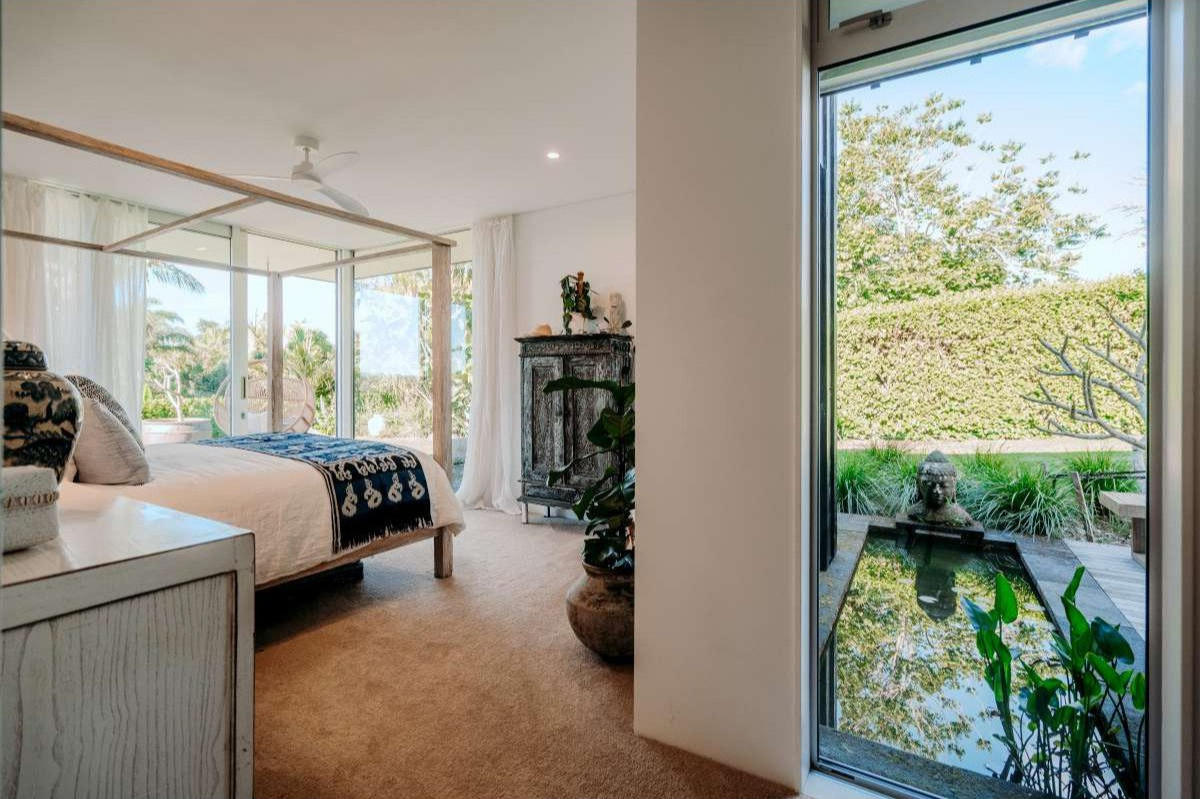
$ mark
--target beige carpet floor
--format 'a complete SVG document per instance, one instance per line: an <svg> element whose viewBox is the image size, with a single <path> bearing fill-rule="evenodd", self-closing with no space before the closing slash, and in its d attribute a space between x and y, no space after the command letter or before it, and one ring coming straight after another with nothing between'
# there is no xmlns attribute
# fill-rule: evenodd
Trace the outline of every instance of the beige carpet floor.
<svg viewBox="0 0 1200 799"><path fill-rule="evenodd" d="M580 527L564 523L520 525L516 518L490 512L468 512L468 529L456 539L455 577L445 581L432 578L432 542L413 545L366 560L362 583L311 585L259 596L256 668L255 793L258 797L523 798L783 797L789 790L687 753L634 736L632 732L633 668L608 666L577 643L565 619L563 594L579 572Z"/></svg>

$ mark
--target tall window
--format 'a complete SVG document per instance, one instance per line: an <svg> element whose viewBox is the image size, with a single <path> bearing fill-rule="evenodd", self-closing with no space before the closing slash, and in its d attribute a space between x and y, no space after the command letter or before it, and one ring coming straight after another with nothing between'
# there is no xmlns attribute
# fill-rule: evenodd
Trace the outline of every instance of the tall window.
<svg viewBox="0 0 1200 799"><path fill-rule="evenodd" d="M1136 8L1121 17L907 71L882 72L877 59L868 78L856 80L853 66L836 69L820 100L825 356L823 519L817 577L818 765L898 793L1018 795L1021 787L1061 797L1140 797L1145 791L1146 554L1147 310L1146 270L1147 40L1145 17Z"/></svg>
<svg viewBox="0 0 1200 799"><path fill-rule="evenodd" d="M431 310L432 271L426 258L400 258L362 263L355 268L355 436L392 441L432 452L432 325ZM452 433L455 445L455 483L460 477L470 403L471 313L471 262L462 262L452 266Z"/></svg>
<svg viewBox="0 0 1200 799"><path fill-rule="evenodd" d="M227 428L222 428L214 402L229 379L230 275L226 272L172 263L166 260L151 262L147 274L146 358L143 407L144 435L148 443L173 443L223 435ZM229 264L230 238L188 230L175 230L153 240L155 251Z"/></svg>
<svg viewBox="0 0 1200 799"><path fill-rule="evenodd" d="M336 250L251 233L247 238L247 260L250 267L286 273L283 284L284 400L283 420L286 429L334 435L336 428L336 363L337 295L334 271L287 277L287 271L335 260ZM247 394L250 398L266 394L268 331L266 313L249 321L254 332ZM265 308L266 279L261 279L262 297L255 293L256 285L248 286L252 307Z"/></svg>

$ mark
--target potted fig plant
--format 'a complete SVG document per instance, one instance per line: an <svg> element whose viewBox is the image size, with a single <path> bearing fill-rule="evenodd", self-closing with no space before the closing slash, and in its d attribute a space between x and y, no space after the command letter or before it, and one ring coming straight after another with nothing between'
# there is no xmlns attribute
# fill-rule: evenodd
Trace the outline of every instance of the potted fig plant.
<svg viewBox="0 0 1200 799"><path fill-rule="evenodd" d="M591 305L591 292L590 282L586 281L583 272L579 272L574 275L565 275L560 282L561 296L563 304L563 335L597 333L596 317ZM572 323L576 324L576 329L572 329Z"/></svg>
<svg viewBox="0 0 1200 799"><path fill-rule="evenodd" d="M607 380L588 380L575 377L564 377L548 382L544 393L584 390L605 391L611 396L611 404L602 409L586 437L597 449L548 474L550 486L562 481L581 462L607 455L609 462L602 474L583 489L572 509L587 525L582 553L584 573L567 593L568 619L578 639L603 658L613 661L628 661L633 657L635 489L634 385Z"/></svg>

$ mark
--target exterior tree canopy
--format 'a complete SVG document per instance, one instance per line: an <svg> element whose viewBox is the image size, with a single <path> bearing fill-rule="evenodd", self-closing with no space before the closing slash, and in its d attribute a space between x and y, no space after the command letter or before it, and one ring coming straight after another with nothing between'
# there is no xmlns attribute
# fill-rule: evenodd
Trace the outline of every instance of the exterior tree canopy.
<svg viewBox="0 0 1200 799"><path fill-rule="evenodd" d="M837 301L839 309L910 300L947 293L1035 283L1071 277L1081 246L1107 233L1094 215L1066 213L1057 207L1062 192L1083 193L1081 186L1061 186L1061 171L1051 167L1053 154L1038 159L1042 170L1032 173L1020 159L1026 145L1013 141L996 144L976 138L958 113L965 103L933 93L922 104L866 111L858 103L846 102L838 109L836 236ZM973 171L988 168L986 189L971 193L950 173L951 162L970 157ZM992 117L986 113L975 118L977 126L986 125ZM1087 153L1075 152L1072 160L1088 158Z"/></svg>

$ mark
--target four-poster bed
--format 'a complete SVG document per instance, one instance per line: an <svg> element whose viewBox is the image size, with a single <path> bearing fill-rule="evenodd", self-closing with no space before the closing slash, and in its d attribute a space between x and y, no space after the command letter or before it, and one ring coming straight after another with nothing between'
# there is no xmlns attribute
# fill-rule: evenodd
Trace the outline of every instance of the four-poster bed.
<svg viewBox="0 0 1200 799"><path fill-rule="evenodd" d="M335 541L340 532L339 500L359 502L353 481L334 490L332 477L324 476L330 495L313 504L320 482L319 473L297 462L308 455L284 455L295 459L281 463L264 449L233 452L233 448L163 445L161 479L143 486L80 486L81 493L101 491L123 494L253 529L259 538L257 550L275 558L256 578L260 586L305 576L377 552L428 538L434 538L436 576L451 575L453 535L462 529L462 515L446 475L452 470L451 413L451 250L454 240L267 189L260 186L6 112L2 129L175 176L241 196L235 199L107 244L81 241L4 228L5 238L265 277L267 281L268 374L271 431L281 432L284 389L283 278L335 270L342 285L345 271L359 263L428 250L432 258L432 459L405 460L411 497L422 497L428 511L420 527L396 528L344 547L335 545L328 554L313 550L332 525ZM399 246L286 271L267 270L135 248L167 233L266 202L405 238ZM363 472L363 504L376 508L378 491L369 484L373 477ZM373 476L376 458L389 458L385 452L362 455ZM294 511L264 514L261 505L273 503ZM428 479L428 485L412 482L414 472ZM405 495L398 481L400 500L390 500L399 508Z"/></svg>

